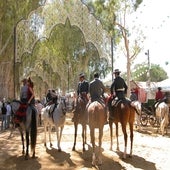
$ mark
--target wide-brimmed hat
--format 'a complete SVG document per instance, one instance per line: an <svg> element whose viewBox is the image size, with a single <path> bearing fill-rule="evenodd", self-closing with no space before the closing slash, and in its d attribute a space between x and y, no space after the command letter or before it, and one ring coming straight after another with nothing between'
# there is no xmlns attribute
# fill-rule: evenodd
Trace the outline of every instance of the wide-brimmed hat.
<svg viewBox="0 0 170 170"><path fill-rule="evenodd" d="M80 73L79 76L79 78L84 77L85 77L85 74L84 73Z"/></svg>
<svg viewBox="0 0 170 170"><path fill-rule="evenodd" d="M115 69L113 73L115 74L116 73L120 73L122 72L118 69Z"/></svg>

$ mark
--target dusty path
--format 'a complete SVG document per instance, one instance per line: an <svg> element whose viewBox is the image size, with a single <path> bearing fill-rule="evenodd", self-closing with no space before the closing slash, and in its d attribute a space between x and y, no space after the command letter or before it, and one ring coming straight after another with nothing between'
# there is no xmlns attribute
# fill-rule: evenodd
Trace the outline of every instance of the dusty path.
<svg viewBox="0 0 170 170"><path fill-rule="evenodd" d="M87 139L88 143L86 146L86 150L83 154L82 150L81 135L81 126L79 126L79 131L76 149L78 151L72 151L74 133L74 129L73 124L68 118L63 133L61 146L62 148L62 152L58 152L56 148L56 136L54 132L52 137L54 146L51 148L46 149L43 144L43 127L38 127L38 139L37 143L36 150L37 159L33 159L25 160L21 153L21 143L20 136L18 130L15 130L11 136L9 130L0 133L0 170L48 170L80 170L80 169L84 170L97 169L91 165L91 151L90 138ZM102 146L103 150L103 165L97 168L104 170L156 170L170 170L170 128L168 134L168 135L163 137L157 134L153 128L143 128L142 132L134 131L134 141L133 158L128 158L125 160L121 160L121 152L116 152L116 144L114 139L113 151L109 151L110 143L109 130L109 126L105 124L103 142ZM123 145L124 143L122 134L120 134L120 149L122 152L124 148ZM129 144L128 146L128 152L129 150Z"/></svg>

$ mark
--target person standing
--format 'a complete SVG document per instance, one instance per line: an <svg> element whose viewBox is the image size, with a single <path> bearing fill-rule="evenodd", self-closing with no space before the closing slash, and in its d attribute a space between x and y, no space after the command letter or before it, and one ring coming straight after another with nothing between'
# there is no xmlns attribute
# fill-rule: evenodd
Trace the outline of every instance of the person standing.
<svg viewBox="0 0 170 170"><path fill-rule="evenodd" d="M12 114L11 110L11 106L9 101L8 101L6 106L7 112L6 111L6 116L7 122L6 120L7 124L6 122L6 128L9 128L11 119L11 112Z"/></svg>
<svg viewBox="0 0 170 170"><path fill-rule="evenodd" d="M1 130L5 130L6 128L6 115L7 111L5 102L3 101L1 109L2 117L2 119Z"/></svg>

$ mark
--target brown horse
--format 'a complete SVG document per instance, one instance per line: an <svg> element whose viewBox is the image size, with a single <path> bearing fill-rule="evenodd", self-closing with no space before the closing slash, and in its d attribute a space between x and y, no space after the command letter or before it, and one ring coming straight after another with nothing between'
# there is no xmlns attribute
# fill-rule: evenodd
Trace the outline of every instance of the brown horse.
<svg viewBox="0 0 170 170"><path fill-rule="evenodd" d="M121 101L115 106L114 107L112 111L109 111L109 119L110 133L111 141L110 150L112 150L113 141L112 140L113 133L112 124L115 123L116 129L117 146L117 150L119 151L119 147L118 132L118 123L120 122L122 127L122 131L124 135L124 151L123 156L124 160L126 158L127 150L127 136L128 138L127 131L127 123L129 124L130 134L131 147L130 148L130 157L132 156L133 140L133 128L135 116L135 108L130 105L130 104L125 101Z"/></svg>
<svg viewBox="0 0 170 170"><path fill-rule="evenodd" d="M75 151L76 143L77 136L78 124L81 124L82 126L82 135L83 147L83 151L85 151L86 137L86 129L87 119L87 115L86 110L87 100L79 96L77 100L77 104L76 109L74 115L74 119L73 119L75 131L74 136L74 142L72 150Z"/></svg>
<svg viewBox="0 0 170 170"><path fill-rule="evenodd" d="M103 129L105 122L105 106L99 102L97 101L95 101L91 103L88 108L88 114L89 122L90 134L92 146L93 151L92 158L92 165L96 166L96 162L97 160L99 165L103 164L102 163L101 154L101 149L103 133ZM99 130L99 149L98 156L95 148L95 128L98 128Z"/></svg>

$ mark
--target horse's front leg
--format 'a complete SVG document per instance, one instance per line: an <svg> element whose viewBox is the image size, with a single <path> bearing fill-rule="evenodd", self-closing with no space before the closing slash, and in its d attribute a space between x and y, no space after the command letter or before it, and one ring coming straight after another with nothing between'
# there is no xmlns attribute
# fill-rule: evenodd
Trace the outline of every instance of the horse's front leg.
<svg viewBox="0 0 170 170"><path fill-rule="evenodd" d="M25 159L27 160L29 156L29 131L26 131L26 150Z"/></svg>
<svg viewBox="0 0 170 170"><path fill-rule="evenodd" d="M56 127L57 138L58 142L58 151L61 152L61 148L60 144L63 130L64 126L62 126L59 128Z"/></svg>

